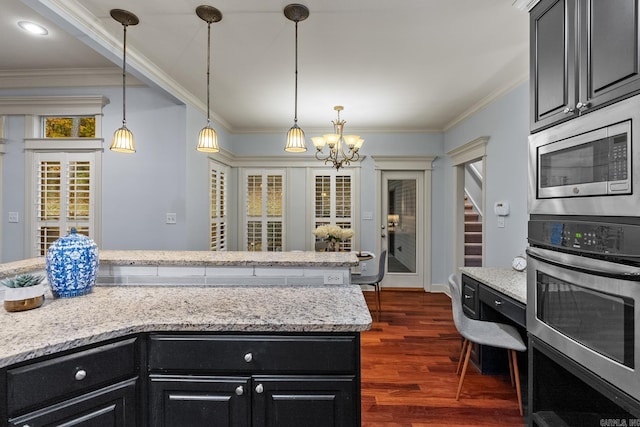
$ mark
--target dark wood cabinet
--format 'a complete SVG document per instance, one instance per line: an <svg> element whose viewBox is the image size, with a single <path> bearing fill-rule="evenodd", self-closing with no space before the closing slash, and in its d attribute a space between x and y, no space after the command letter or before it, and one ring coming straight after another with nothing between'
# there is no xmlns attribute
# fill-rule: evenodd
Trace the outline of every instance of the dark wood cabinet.
<svg viewBox="0 0 640 427"><path fill-rule="evenodd" d="M534 132L591 111L640 92L640 49L638 23L640 15L637 0L598 1L594 0L542 0L532 10L530 16L530 41L531 131Z"/></svg>
<svg viewBox="0 0 640 427"><path fill-rule="evenodd" d="M7 424L12 427L62 426L97 427L133 427L137 426L136 415L136 387L137 377L120 383L114 384L86 394L10 419ZM55 383L50 385L50 388L55 388Z"/></svg>
<svg viewBox="0 0 640 427"><path fill-rule="evenodd" d="M314 334L151 334L148 341L149 403L149 419L152 426L201 426L207 420L215 420L219 426L303 426L333 427L360 426L359 336L355 334L318 335Z"/></svg>
<svg viewBox="0 0 640 427"><path fill-rule="evenodd" d="M0 425L30 427L56 425L98 427L184 427L208 425L241 427L248 426L278 426L356 427L360 425L360 335L353 332L317 333L169 333L143 333L122 339L99 343L17 364L0 370Z"/></svg>
<svg viewBox="0 0 640 427"><path fill-rule="evenodd" d="M2 425L15 426L44 426L55 425L132 427L138 425L137 411L138 399L139 345L137 336L66 352L15 366L2 370L2 395L6 396L0 403L0 413L5 414Z"/></svg>

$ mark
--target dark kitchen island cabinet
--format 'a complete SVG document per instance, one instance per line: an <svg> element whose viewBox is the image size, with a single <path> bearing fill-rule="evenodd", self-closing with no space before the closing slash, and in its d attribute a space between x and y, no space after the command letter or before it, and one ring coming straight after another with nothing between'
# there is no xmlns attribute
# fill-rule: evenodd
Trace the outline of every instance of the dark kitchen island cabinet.
<svg viewBox="0 0 640 427"><path fill-rule="evenodd" d="M638 24L640 16L638 0L595 1L579 0L542 0L532 10L530 16L530 41L531 131L534 132L596 109L640 92L640 49Z"/></svg>
<svg viewBox="0 0 640 427"><path fill-rule="evenodd" d="M302 335L265 334L253 335L151 334L149 338L149 424L158 427L180 426L184 427L205 425L207 420L216 420L218 426L276 426L281 427L310 426L343 427L360 425L359 335L353 334L325 335L308 334Z"/></svg>
<svg viewBox="0 0 640 427"><path fill-rule="evenodd" d="M354 286L166 286L98 286L89 294L78 298L47 300L41 308L18 314L0 312L0 420L2 426L44 426L57 425L98 426L179 426L202 425L202 420L215 420L215 425L250 426L360 426L360 332L371 327L371 317L360 289Z"/></svg>

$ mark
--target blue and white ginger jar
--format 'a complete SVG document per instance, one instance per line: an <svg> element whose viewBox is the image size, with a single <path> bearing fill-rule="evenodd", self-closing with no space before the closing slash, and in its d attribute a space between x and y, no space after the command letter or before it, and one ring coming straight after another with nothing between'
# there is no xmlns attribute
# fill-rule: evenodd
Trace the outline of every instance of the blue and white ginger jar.
<svg viewBox="0 0 640 427"><path fill-rule="evenodd" d="M90 292L95 283L99 265L98 248L95 242L88 237L77 233L76 229L72 228L69 234L54 241L48 249L46 257L46 270L49 283L54 297L66 298L84 295Z"/></svg>

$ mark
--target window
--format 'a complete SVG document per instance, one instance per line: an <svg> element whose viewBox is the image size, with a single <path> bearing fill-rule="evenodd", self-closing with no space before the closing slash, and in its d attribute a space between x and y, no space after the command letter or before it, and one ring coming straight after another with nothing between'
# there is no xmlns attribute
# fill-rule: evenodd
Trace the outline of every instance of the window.
<svg viewBox="0 0 640 427"><path fill-rule="evenodd" d="M227 178L229 174L229 168L210 160L210 251L223 251L227 250Z"/></svg>
<svg viewBox="0 0 640 427"><path fill-rule="evenodd" d="M353 228L355 219L354 212L355 201L354 198L354 185L355 183L353 171L315 170L313 174L314 195L313 206L314 217L313 222L315 227L326 224L334 224L344 228ZM352 249L352 238L340 243L340 250L349 251Z"/></svg>
<svg viewBox="0 0 640 427"><path fill-rule="evenodd" d="M263 171L247 170L245 179L246 197L245 206L246 224L244 249L251 251L282 251L284 244L284 172L280 170L274 171Z"/></svg>
<svg viewBox="0 0 640 427"><path fill-rule="evenodd" d="M45 138L95 138L96 134L96 120L95 116L87 116L81 117L77 116L73 117L62 117L42 116L43 123L44 135Z"/></svg>
<svg viewBox="0 0 640 427"><path fill-rule="evenodd" d="M55 240L69 232L72 227L76 228L79 233L93 238L95 226L94 221L96 174L95 159L96 153L51 153L41 152L34 155L33 183L34 187L32 191L35 196L35 208L33 212L33 256L45 256L48 248Z"/></svg>

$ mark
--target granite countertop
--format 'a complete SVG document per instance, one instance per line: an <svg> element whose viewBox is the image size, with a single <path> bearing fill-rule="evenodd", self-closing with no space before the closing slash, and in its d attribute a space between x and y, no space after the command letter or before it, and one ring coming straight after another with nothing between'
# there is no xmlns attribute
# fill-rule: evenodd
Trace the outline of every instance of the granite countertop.
<svg viewBox="0 0 640 427"><path fill-rule="evenodd" d="M358 265L358 259L355 252L330 252L296 251L284 252L217 251L168 251L146 250L99 250L99 260L102 265L151 265L184 266L196 265L201 266L244 266L267 267L273 266L280 267L353 267ZM39 257L0 264L0 279L17 275L45 269L45 257Z"/></svg>
<svg viewBox="0 0 640 427"><path fill-rule="evenodd" d="M73 348L135 333L158 331L293 332L338 332L363 331L370 328L372 320L360 288L356 286L295 286L207 287L162 285L140 287L96 286L89 295L64 299L52 299L49 295L41 308L11 313L0 309L0 367Z"/></svg>
<svg viewBox="0 0 640 427"><path fill-rule="evenodd" d="M460 267L461 272L506 295L526 305L527 297L527 285L526 280L527 272L519 272L510 267Z"/></svg>

